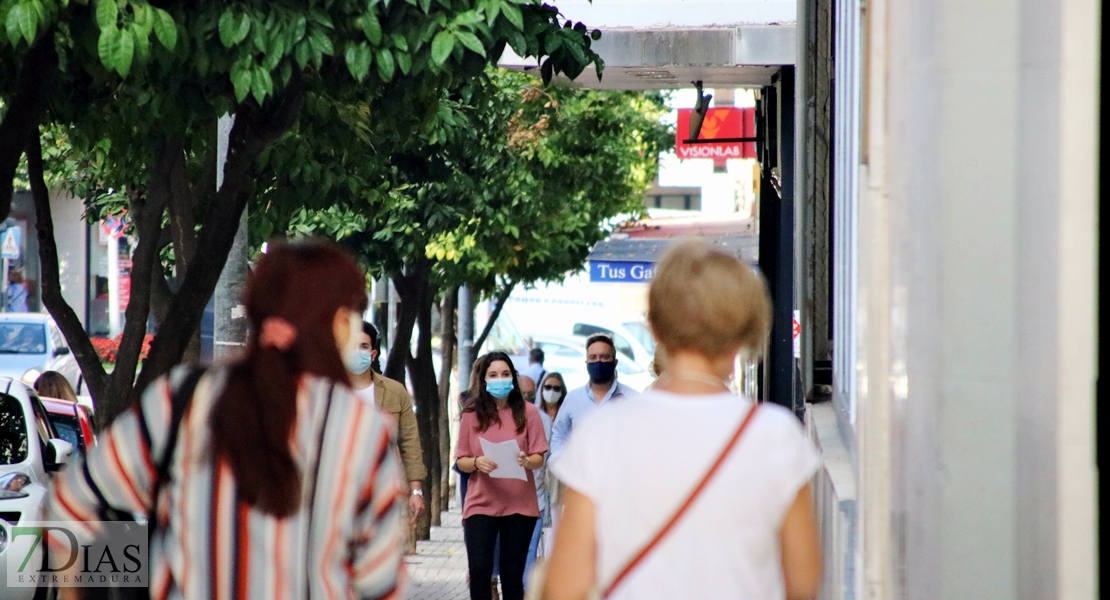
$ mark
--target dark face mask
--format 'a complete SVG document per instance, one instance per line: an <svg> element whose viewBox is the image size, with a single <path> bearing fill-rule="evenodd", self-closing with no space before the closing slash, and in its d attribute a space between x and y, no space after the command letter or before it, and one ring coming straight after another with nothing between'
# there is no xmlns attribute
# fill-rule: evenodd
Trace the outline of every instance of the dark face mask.
<svg viewBox="0 0 1110 600"><path fill-rule="evenodd" d="M587 370L592 382L596 384L603 384L611 382L614 377L616 369L616 361L605 362L601 361L587 363Z"/></svg>

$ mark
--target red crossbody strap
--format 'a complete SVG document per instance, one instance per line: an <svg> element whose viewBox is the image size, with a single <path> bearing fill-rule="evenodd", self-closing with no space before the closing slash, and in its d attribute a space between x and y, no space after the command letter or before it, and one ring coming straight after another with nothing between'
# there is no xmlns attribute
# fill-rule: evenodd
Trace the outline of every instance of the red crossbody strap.
<svg viewBox="0 0 1110 600"><path fill-rule="evenodd" d="M728 457L742 436L756 412L758 404L754 404L714 463L678 510L666 524L646 546L624 567L604 591L601 597L606 598L610 596L617 587L662 540L673 528L699 496Z"/></svg>

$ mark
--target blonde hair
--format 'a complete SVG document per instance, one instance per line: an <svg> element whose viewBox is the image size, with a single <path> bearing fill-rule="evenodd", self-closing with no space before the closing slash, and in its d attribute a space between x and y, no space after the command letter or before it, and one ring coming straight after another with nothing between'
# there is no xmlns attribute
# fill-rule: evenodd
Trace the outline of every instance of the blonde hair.
<svg viewBox="0 0 1110 600"><path fill-rule="evenodd" d="M662 343L657 343L655 347L653 357L649 366L654 375L658 378L664 369L666 364L666 353Z"/></svg>
<svg viewBox="0 0 1110 600"><path fill-rule="evenodd" d="M764 281L754 270L733 256L699 239L690 239L671 246L658 266L649 291L648 319L659 343L670 351L689 350L714 358L741 350L758 354L764 348L771 320L771 303Z"/></svg>

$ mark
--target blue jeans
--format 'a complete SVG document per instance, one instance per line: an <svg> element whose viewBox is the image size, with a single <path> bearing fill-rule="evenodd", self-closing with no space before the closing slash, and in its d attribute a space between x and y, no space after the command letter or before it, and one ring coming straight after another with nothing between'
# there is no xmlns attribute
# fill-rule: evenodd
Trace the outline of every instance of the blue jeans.
<svg viewBox="0 0 1110 600"><path fill-rule="evenodd" d="M524 582L525 589L527 589L528 583L528 579L530 575L537 558L538 551L543 525L547 514L547 510L542 510L540 519L536 523L532 536L528 550L524 574L525 579Z"/></svg>

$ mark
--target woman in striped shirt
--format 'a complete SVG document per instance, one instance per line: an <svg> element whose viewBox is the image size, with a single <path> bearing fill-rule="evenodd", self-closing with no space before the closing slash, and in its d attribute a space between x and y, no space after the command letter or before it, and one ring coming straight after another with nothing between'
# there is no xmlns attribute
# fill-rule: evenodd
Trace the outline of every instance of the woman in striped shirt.
<svg viewBox="0 0 1110 600"><path fill-rule="evenodd" d="M402 468L384 416L351 393L341 354L357 350L357 337L366 303L364 275L352 258L330 243L312 241L271 246L248 281L244 301L253 332L244 358L230 365L211 369L199 380L180 421L176 443L171 443L173 393L188 376L182 368L152 383L135 406L112 424L83 464L75 464L59 477L48 505L49 519L71 521L83 545L98 534L98 518L106 507L129 513L154 514L156 528L151 543L150 592L155 599L180 598L401 598L405 576L402 560ZM50 538L51 547L68 548L66 537ZM171 458L164 478L157 474L167 452Z"/></svg>

